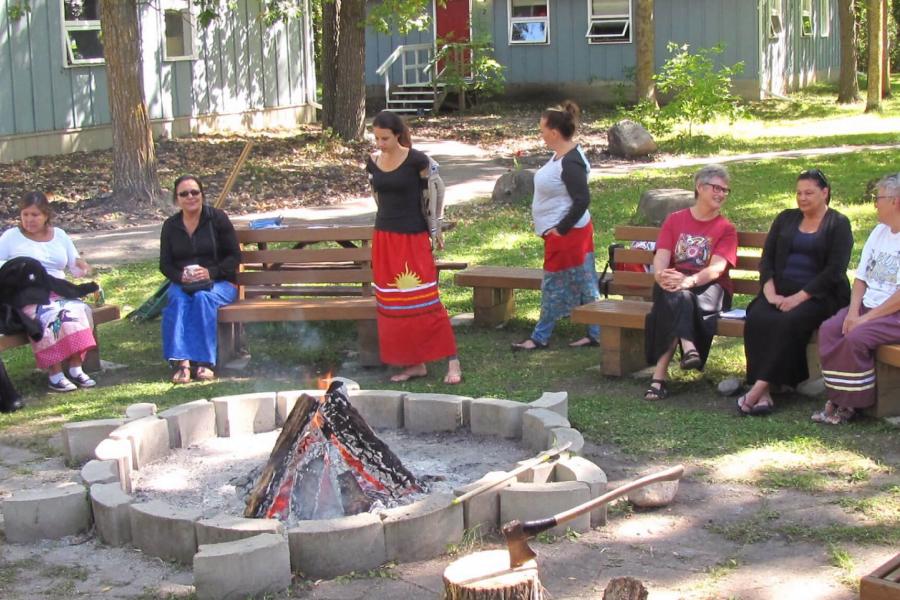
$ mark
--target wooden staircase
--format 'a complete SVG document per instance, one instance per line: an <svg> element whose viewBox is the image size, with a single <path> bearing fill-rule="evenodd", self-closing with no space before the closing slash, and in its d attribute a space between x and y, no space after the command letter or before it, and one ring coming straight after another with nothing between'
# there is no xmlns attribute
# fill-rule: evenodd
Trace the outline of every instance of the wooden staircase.
<svg viewBox="0 0 900 600"><path fill-rule="evenodd" d="M442 85L434 87L430 84L423 85L419 84L408 84L393 87L389 90L386 100L386 108L396 113L413 114L422 114L435 111L436 107L440 106L440 102L445 93Z"/></svg>

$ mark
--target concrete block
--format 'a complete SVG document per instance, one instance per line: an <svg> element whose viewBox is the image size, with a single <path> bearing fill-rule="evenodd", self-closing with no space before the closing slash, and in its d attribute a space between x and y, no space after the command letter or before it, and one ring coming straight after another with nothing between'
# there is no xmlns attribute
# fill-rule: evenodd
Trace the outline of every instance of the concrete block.
<svg viewBox="0 0 900 600"><path fill-rule="evenodd" d="M550 429L548 442L550 447L559 447L570 442L567 452L576 455L582 455L584 446L584 439L581 433L576 429L569 427L555 427Z"/></svg>
<svg viewBox="0 0 900 600"><path fill-rule="evenodd" d="M264 393L252 393L221 397L211 399L215 409L217 433L219 437L233 437L270 431L275 428L275 391Z"/></svg>
<svg viewBox="0 0 900 600"><path fill-rule="evenodd" d="M190 565L197 550L196 523L202 516L200 509L179 509L159 500L132 504L130 514L133 545L149 555Z"/></svg>
<svg viewBox="0 0 900 600"><path fill-rule="evenodd" d="M550 448L550 435L553 428L570 426L568 420L557 413L548 409L538 408L533 408L525 411L523 417L522 444L526 447L539 452Z"/></svg>
<svg viewBox="0 0 900 600"><path fill-rule="evenodd" d="M273 519L244 518L226 514L221 514L210 518L198 520L196 524L197 545L225 543L255 536L264 533L283 534L284 528L280 521Z"/></svg>
<svg viewBox="0 0 900 600"><path fill-rule="evenodd" d="M454 431L464 425L464 401L466 397L448 394L431 394L427 393L413 394L408 393L404 397L404 420L405 428L413 432Z"/></svg>
<svg viewBox="0 0 900 600"><path fill-rule="evenodd" d="M500 526L499 497L500 490L514 482L514 478L502 482L496 487L472 497L463 502L463 509L464 529L469 530L477 528L480 533L488 533L494 531L498 531ZM485 474L481 479L466 485L454 489L454 496L458 497L488 482L495 482L504 478L506 472L498 471L492 471Z"/></svg>
<svg viewBox="0 0 900 600"><path fill-rule="evenodd" d="M590 500L590 492L588 484L579 482L552 482L548 483L515 483L500 492L500 518L503 523L516 519L522 521L542 519L562 511L572 508ZM589 530L591 525L591 515L586 513L568 522L560 524L550 530L553 535L564 535L568 528L581 532Z"/></svg>
<svg viewBox="0 0 900 600"><path fill-rule="evenodd" d="M80 477L84 484L89 488L91 485L100 483L104 484L111 483L115 483L119 486L119 472L118 465L116 460L104 460L102 461L94 459L86 463L80 472Z"/></svg>
<svg viewBox="0 0 900 600"><path fill-rule="evenodd" d="M301 395L306 394L318 398L324 395L325 390L312 389L294 390L276 392L276 426L282 426Z"/></svg>
<svg viewBox="0 0 900 600"><path fill-rule="evenodd" d="M483 398L471 400L470 411L470 426L472 434L499 436L511 439L520 438L522 434L522 420L524 412L530 407L526 404L503 399Z"/></svg>
<svg viewBox="0 0 900 600"><path fill-rule="evenodd" d="M95 450L96 459L101 461L112 460L116 462L120 485L126 493L132 492L132 483L131 476L133 461L132 454L133 454L131 442L126 439L114 439L108 438L98 444Z"/></svg>
<svg viewBox="0 0 900 600"><path fill-rule="evenodd" d="M90 492L91 507L93 511L96 533L102 542L111 546L122 546L131 542L131 527L130 506L133 501L133 497L125 493L117 483L98 484L91 485Z"/></svg>
<svg viewBox="0 0 900 600"><path fill-rule="evenodd" d="M292 570L313 578L330 578L353 571L362 572L375 568L387 561L384 531L381 519L376 515L369 513L361 513L356 515L339 518L300 522L297 526L288 530L288 536Z"/></svg>
<svg viewBox="0 0 900 600"><path fill-rule="evenodd" d="M11 542L31 542L42 539L56 539L88 530L91 525L91 514L86 488L79 483L67 482L58 485L18 491L2 503L6 539Z"/></svg>
<svg viewBox="0 0 900 600"><path fill-rule="evenodd" d="M537 408L546 409L555 412L564 418L568 419L568 395L566 391L560 392L544 392L540 398L530 403L530 408Z"/></svg>
<svg viewBox="0 0 900 600"><path fill-rule="evenodd" d="M63 448L66 464L70 466L76 466L82 464L95 457L95 449L98 444L108 437L110 433L125 423L126 419L102 419L96 420L84 421L64 424L61 431Z"/></svg>
<svg viewBox="0 0 900 600"><path fill-rule="evenodd" d="M399 429L404 427L404 392L384 390L368 390L362 391L350 392L350 403L373 429Z"/></svg>
<svg viewBox="0 0 900 600"><path fill-rule="evenodd" d="M517 475L516 481L520 483L545 483L553 480L553 473L556 461L552 460L541 463L530 468ZM518 461L516 466L519 466L531 459L527 459L524 461Z"/></svg>
<svg viewBox="0 0 900 600"><path fill-rule="evenodd" d="M201 546L193 560L194 581L198 600L240 600L279 592L289 587L292 579L288 543L283 536L267 533L236 541Z"/></svg>
<svg viewBox="0 0 900 600"><path fill-rule="evenodd" d="M137 470L150 463L167 457L169 452L169 435L167 422L154 416L150 416L131 421L111 432L109 436L111 439L128 440L132 448L132 467Z"/></svg>
<svg viewBox="0 0 900 600"><path fill-rule="evenodd" d="M569 481L579 481L588 485L591 499L598 497L606 492L608 486L607 477L604 471L594 463L580 456L564 456L559 459L554 470L553 479L558 482ZM607 524L607 504L599 508L591 511L591 527L597 527Z"/></svg>
<svg viewBox="0 0 900 600"><path fill-rule="evenodd" d="M125 413L126 419L136 419L154 415L157 414L157 405L154 403L137 403L127 406Z"/></svg>
<svg viewBox="0 0 900 600"><path fill-rule="evenodd" d="M175 406L161 412L158 416L166 421L168 429L169 443L172 448L186 448L197 444L207 439L216 437L216 417L214 404L206 400L198 400Z"/></svg>
<svg viewBox="0 0 900 600"><path fill-rule="evenodd" d="M433 494L422 500L408 505L385 510L382 514L387 560L414 561L436 557L446 552L447 544L460 542L463 534L463 506L451 504L452 494Z"/></svg>

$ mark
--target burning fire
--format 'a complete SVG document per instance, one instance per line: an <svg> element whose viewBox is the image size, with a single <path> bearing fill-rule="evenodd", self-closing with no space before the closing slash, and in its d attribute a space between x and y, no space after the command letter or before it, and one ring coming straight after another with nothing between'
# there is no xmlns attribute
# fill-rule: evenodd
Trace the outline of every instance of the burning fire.
<svg viewBox="0 0 900 600"><path fill-rule="evenodd" d="M333 378L333 372L329 371L321 378L317 378L316 383L316 389L323 390L327 390Z"/></svg>

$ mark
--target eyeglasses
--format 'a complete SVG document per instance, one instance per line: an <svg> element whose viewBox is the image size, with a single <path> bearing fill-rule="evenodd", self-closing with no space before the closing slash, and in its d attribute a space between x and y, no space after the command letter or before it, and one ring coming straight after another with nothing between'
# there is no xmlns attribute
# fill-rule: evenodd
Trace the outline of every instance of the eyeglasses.
<svg viewBox="0 0 900 600"><path fill-rule="evenodd" d="M820 169L815 168L803 171L798 177L798 179L812 179L818 182L819 186L825 188L830 188L830 185L826 176Z"/></svg>
<svg viewBox="0 0 900 600"><path fill-rule="evenodd" d="M198 189L192 189L190 190L185 190L177 193L178 197L185 198L189 196L199 196L203 193Z"/></svg>
<svg viewBox="0 0 900 600"><path fill-rule="evenodd" d="M877 204L878 201L882 199L893 199L896 197L894 196L876 196L873 202Z"/></svg>
<svg viewBox="0 0 900 600"><path fill-rule="evenodd" d="M718 185L719 184L706 183L706 185L712 188L713 192L722 194L726 195L730 194L731 190L730 188Z"/></svg>

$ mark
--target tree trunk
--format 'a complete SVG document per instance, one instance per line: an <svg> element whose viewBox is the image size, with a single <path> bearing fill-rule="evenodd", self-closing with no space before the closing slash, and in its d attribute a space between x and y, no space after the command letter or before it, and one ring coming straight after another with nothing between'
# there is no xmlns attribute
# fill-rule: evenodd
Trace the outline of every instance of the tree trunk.
<svg viewBox="0 0 900 600"><path fill-rule="evenodd" d="M882 19L882 36L881 38L883 46L882 77L882 98L886 98L891 97L890 68L890 51L889 20L892 13L890 5L890 0L884 0L883 4Z"/></svg>
<svg viewBox="0 0 900 600"><path fill-rule="evenodd" d="M157 163L147 107L144 98L137 4L136 0L100 0L100 19L103 39L113 140L113 191L115 196L141 202L157 202L162 198L157 171Z"/></svg>
<svg viewBox="0 0 900 600"><path fill-rule="evenodd" d="M838 0L840 34L841 56L838 102L844 104L856 102L860 99L857 72L857 42L854 0Z"/></svg>
<svg viewBox="0 0 900 600"><path fill-rule="evenodd" d="M321 119L324 128L334 128L334 113L336 89L336 77L335 68L338 55L338 36L339 30L338 15L340 8L341 0L323 0L322 13L322 64L320 69L323 92L321 102L323 108Z"/></svg>
<svg viewBox="0 0 900 600"><path fill-rule="evenodd" d="M444 592L444 600L540 600L544 597L542 585L538 577L536 560L531 559L520 567L510 569L510 557L508 549L483 551L468 555L451 563L443 572Z"/></svg>
<svg viewBox="0 0 900 600"><path fill-rule="evenodd" d="M338 15L338 47L335 78L335 96L333 122L332 128L339 137L348 141L361 139L364 131L365 107L365 23L366 17L365 0L341 0Z"/></svg>
<svg viewBox="0 0 900 600"><path fill-rule="evenodd" d="M654 48L655 42L654 0L637 0L635 26L636 49L637 53L636 60L636 91L637 101L647 100L656 105L655 83L653 79L655 68Z"/></svg>
<svg viewBox="0 0 900 600"><path fill-rule="evenodd" d="M883 0L869 0L867 5L868 37L868 49L869 53L867 75L867 95L866 112L881 111L882 73L882 63L884 46L882 42L882 14Z"/></svg>

